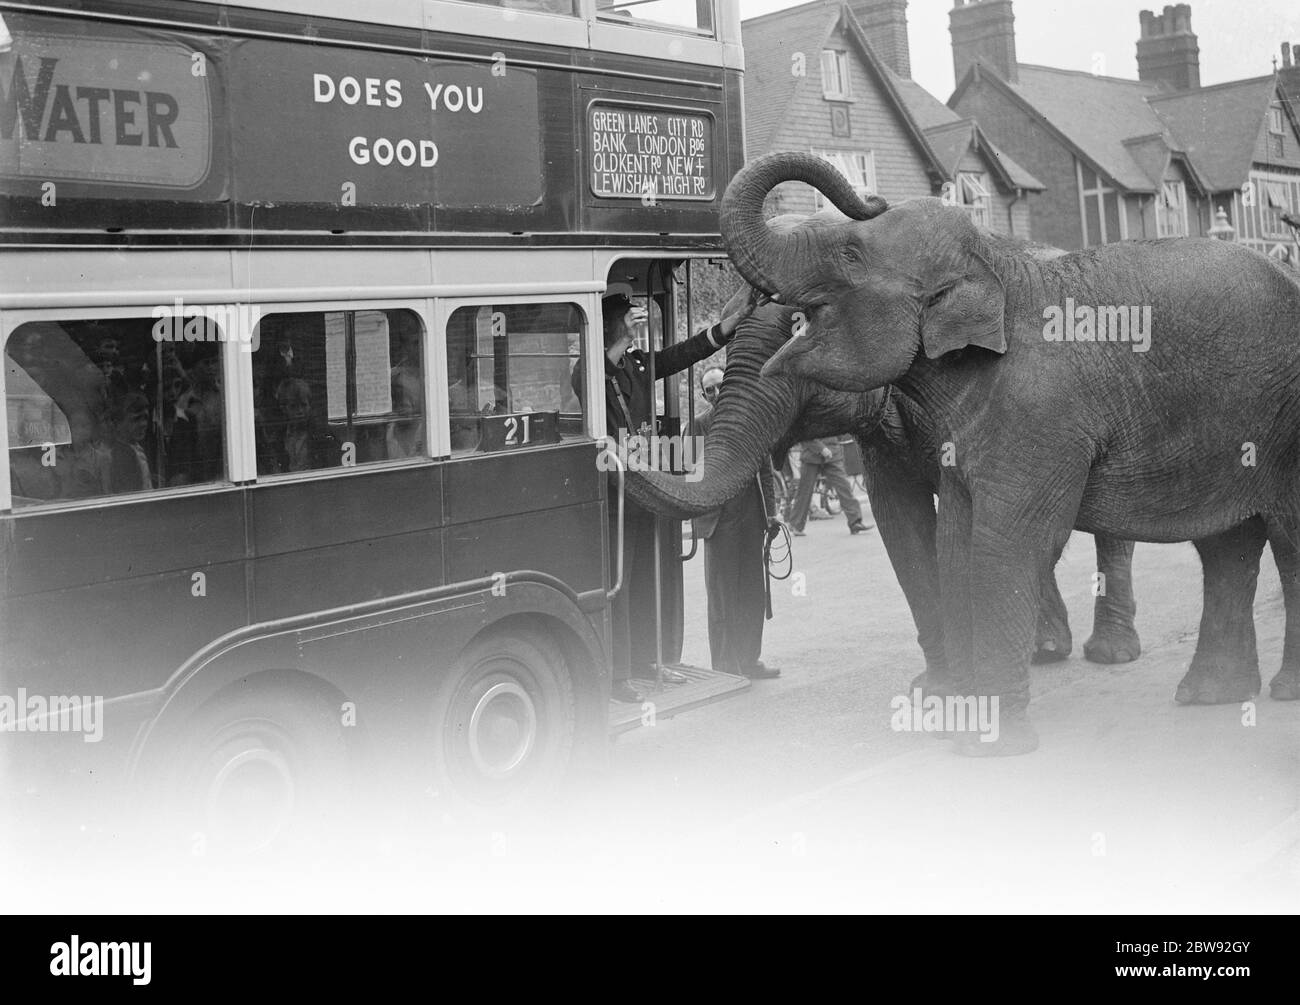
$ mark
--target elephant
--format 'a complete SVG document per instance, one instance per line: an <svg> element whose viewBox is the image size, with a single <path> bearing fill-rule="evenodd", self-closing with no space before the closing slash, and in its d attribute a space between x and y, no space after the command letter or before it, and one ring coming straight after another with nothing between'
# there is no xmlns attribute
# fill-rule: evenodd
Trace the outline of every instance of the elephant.
<svg viewBox="0 0 1300 1005"><path fill-rule="evenodd" d="M888 555L913 616L927 671L912 684L922 687L947 675L940 612L934 498L938 488L940 464L932 426L916 402L894 387L858 393L837 391L808 380L787 377L759 378L761 368L790 336L792 309L771 303L757 307L740 325L728 346L726 368L705 453L705 476L699 481L631 472L626 491L644 508L683 519L711 511L742 490L771 452L779 456L799 441L848 433L855 437L861 450L868 496ZM1097 663L1127 663L1140 655L1131 580L1132 543L1098 537L1097 562L1107 587L1096 598L1093 634L1084 645L1084 656ZM1066 658L1073 646L1069 626L1053 570L1047 569L1042 580L1043 597L1032 661L1044 663ZM790 218L789 225L822 225L833 216L821 214L805 223L805 218Z"/></svg>
<svg viewBox="0 0 1300 1005"><path fill-rule="evenodd" d="M860 198L836 170L812 155L780 152L749 163L734 177L723 197L721 228L735 267L750 285L801 313L804 327L764 364L762 374L809 378L838 390L862 392L892 384L920 405L954 459L940 470L937 538L950 697L998 701L1000 730L995 740L966 729L954 736L957 752L972 756L1021 754L1037 748L1039 738L1028 716L1028 667L1042 578L1073 529L1130 540L1195 543L1205 572L1201 644L1174 697L1185 704L1248 701L1261 689L1251 604L1264 543L1273 547L1288 613L1281 668L1269 685L1274 699L1300 697L1300 478L1300 285L1267 258L1237 244L1189 237L1096 246L1045 261L982 236L965 212L931 197L890 207L878 197ZM835 226L782 232L767 225L761 207L772 187L793 179L811 184L851 220Z"/></svg>

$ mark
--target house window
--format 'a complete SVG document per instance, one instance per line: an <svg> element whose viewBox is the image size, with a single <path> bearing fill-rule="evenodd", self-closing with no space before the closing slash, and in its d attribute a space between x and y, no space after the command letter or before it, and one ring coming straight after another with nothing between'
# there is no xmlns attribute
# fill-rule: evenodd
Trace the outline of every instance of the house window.
<svg viewBox="0 0 1300 1005"><path fill-rule="evenodd" d="M987 175L975 172L959 172L957 176L957 187L960 203L966 210L976 225L988 229L992 226L991 197L987 184Z"/></svg>
<svg viewBox="0 0 1300 1005"><path fill-rule="evenodd" d="M1281 219L1281 215L1290 211L1290 200L1288 196L1288 187L1284 182L1274 181L1266 181L1263 185L1263 200L1267 211L1263 215L1265 230L1268 235L1276 237L1289 237L1287 226Z"/></svg>
<svg viewBox="0 0 1300 1005"><path fill-rule="evenodd" d="M851 89L848 58L847 52L835 50L822 50L821 65L824 98L831 100L847 100L851 98Z"/></svg>
<svg viewBox="0 0 1300 1005"><path fill-rule="evenodd" d="M1179 181L1165 181L1157 198L1157 237L1187 236L1188 231L1185 183Z"/></svg>
<svg viewBox="0 0 1300 1005"><path fill-rule="evenodd" d="M813 149L813 153L831 165L848 180L858 194L863 197L877 193L873 152L822 150ZM815 206L817 210L824 208L828 203L818 190L814 194Z"/></svg>
<svg viewBox="0 0 1300 1005"><path fill-rule="evenodd" d="M1280 135L1285 133L1283 108L1279 105L1276 105L1269 108L1269 132Z"/></svg>

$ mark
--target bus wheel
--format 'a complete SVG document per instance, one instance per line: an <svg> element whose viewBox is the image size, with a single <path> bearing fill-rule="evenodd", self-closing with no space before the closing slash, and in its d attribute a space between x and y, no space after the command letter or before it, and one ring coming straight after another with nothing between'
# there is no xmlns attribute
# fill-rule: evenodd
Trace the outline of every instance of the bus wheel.
<svg viewBox="0 0 1300 1005"><path fill-rule="evenodd" d="M569 767L576 734L576 705L573 681L563 653L551 639L530 630L490 635L470 645L440 687L434 701L433 725L435 772L454 798L476 804L502 804L553 791Z"/></svg>
<svg viewBox="0 0 1300 1005"><path fill-rule="evenodd" d="M286 690L256 689L219 700L197 714L179 757L174 792L189 838L200 854L239 855L275 848L292 841L330 836L328 821L344 812L350 790L351 759L336 711L312 695Z"/></svg>

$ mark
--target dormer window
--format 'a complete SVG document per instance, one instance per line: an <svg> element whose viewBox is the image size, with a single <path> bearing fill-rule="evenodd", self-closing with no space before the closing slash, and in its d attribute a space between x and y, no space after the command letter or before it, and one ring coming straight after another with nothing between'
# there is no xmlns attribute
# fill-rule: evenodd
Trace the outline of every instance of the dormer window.
<svg viewBox="0 0 1300 1005"><path fill-rule="evenodd" d="M823 95L827 100L851 100L851 89L848 56L847 52L827 49L822 51L821 64Z"/></svg>

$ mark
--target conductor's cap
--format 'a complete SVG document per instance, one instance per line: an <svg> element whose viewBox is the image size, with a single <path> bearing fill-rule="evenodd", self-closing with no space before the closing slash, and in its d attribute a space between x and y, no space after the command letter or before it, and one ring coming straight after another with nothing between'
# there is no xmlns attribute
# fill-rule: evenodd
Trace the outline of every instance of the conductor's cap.
<svg viewBox="0 0 1300 1005"><path fill-rule="evenodd" d="M602 297L602 307L605 311L630 308L632 304L633 289L630 283L623 282L609 283Z"/></svg>

